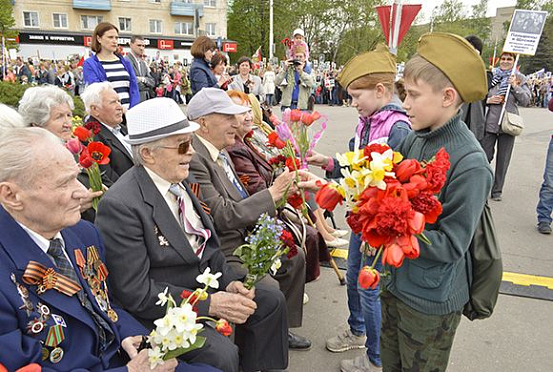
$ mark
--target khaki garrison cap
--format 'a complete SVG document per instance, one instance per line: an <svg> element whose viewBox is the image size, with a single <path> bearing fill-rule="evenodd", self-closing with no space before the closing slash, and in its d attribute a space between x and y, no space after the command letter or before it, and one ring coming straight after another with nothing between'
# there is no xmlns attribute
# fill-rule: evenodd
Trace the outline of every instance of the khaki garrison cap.
<svg viewBox="0 0 553 372"><path fill-rule="evenodd" d="M464 102L474 102L483 99L488 92L486 70L483 62L480 56L471 44L463 38L455 34L447 33L434 32L425 34L419 39L419 43L417 49L418 54L444 73L452 83Z"/></svg>
<svg viewBox="0 0 553 372"><path fill-rule="evenodd" d="M391 73L395 75L397 71L396 62L396 57L391 53L389 51L388 47L383 44L379 44L373 51L363 53L354 57L348 61L336 79L345 90L354 81L363 76L376 73Z"/></svg>

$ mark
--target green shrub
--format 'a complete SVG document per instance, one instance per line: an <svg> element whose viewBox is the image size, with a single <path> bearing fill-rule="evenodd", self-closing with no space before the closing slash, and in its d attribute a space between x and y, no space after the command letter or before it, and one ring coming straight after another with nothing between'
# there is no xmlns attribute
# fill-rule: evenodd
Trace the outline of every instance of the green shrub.
<svg viewBox="0 0 553 372"><path fill-rule="evenodd" d="M17 108L18 104L24 93L26 89L33 85L22 85L18 83L0 82L0 102L12 107ZM74 107L73 114L79 116L83 118L86 114L83 102L78 96L73 96Z"/></svg>

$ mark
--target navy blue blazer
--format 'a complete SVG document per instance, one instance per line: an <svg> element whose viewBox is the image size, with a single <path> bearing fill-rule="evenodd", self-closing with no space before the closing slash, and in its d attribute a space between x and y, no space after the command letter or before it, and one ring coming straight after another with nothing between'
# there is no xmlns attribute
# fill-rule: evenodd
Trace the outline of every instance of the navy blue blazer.
<svg viewBox="0 0 553 372"><path fill-rule="evenodd" d="M216 78L212 71L205 60L201 59L194 58L190 71L190 81L192 93L194 95L204 87L218 87Z"/></svg>
<svg viewBox="0 0 553 372"><path fill-rule="evenodd" d="M28 285L23 282L22 277L29 261L33 260L47 267L56 268L47 254L42 251L12 217L0 205L0 345L1 363L9 370L14 370L30 363L39 363L45 371L70 371L78 368L93 371L113 369L125 371L124 362L118 353L122 339L130 336L147 334L147 330L126 312L113 305L119 319L115 323L100 309L86 281L82 277L80 271L76 270L81 285L86 292L96 312L102 315L113 331L115 338L103 355L97 355L98 343L98 336L95 324L91 316L80 303L76 295L70 297L54 289L49 290L38 296L36 285ZM64 351L63 358L57 363L53 363L48 359L41 361L42 343L46 339L50 327L56 324L53 315L46 320L43 331L37 334L26 331L29 322L39 318L38 302L48 307L51 313L60 317L63 321L63 331L65 338L59 345ZM104 248L98 233L94 226L88 222L82 221L74 226L61 231L65 243L66 251L73 265L77 267L74 250L79 248L86 259L86 248L95 245L102 259ZM25 301L11 277L14 273L16 282L28 290L28 299L33 306L29 315L23 306Z"/></svg>

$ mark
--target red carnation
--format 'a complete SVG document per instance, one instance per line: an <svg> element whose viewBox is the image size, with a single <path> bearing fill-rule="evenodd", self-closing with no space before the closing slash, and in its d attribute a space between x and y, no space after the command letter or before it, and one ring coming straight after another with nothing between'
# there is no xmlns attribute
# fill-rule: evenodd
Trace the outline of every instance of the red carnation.
<svg viewBox="0 0 553 372"><path fill-rule="evenodd" d="M91 131L94 135L98 134L101 130L101 127L99 123L95 121L90 121L92 122L88 122L83 126L87 129Z"/></svg>
<svg viewBox="0 0 553 372"><path fill-rule="evenodd" d="M364 289L369 289L367 288L375 289L378 285L380 278L379 272L375 269L368 266L364 266L360 271L358 279L359 285Z"/></svg>
<svg viewBox="0 0 553 372"><path fill-rule="evenodd" d="M293 208L297 209L301 209L301 208L303 204L303 200L301 194L298 193L294 193L288 197L287 201ZM304 199L308 201L309 196L308 194L304 192Z"/></svg>
<svg viewBox="0 0 553 372"><path fill-rule="evenodd" d="M285 230L283 230L281 235L280 238L280 239L284 245L290 248L295 247L294 237L293 236L289 231Z"/></svg>
<svg viewBox="0 0 553 372"><path fill-rule="evenodd" d="M364 156L366 156L368 160L368 161L372 161L371 153L376 152L382 154L386 151L390 149L389 145L377 143L374 143L369 145L364 148Z"/></svg>
<svg viewBox="0 0 553 372"><path fill-rule="evenodd" d="M422 191L415 197L411 201L412 206L414 210L423 214L427 223L435 223L438 217L442 212L442 206L441 204L431 191Z"/></svg>
<svg viewBox="0 0 553 372"><path fill-rule="evenodd" d="M86 128L84 127L78 126L80 127L75 128L73 132L73 135L78 138L81 142L85 142L89 140L92 135L92 132Z"/></svg>
<svg viewBox="0 0 553 372"><path fill-rule="evenodd" d="M378 208L378 212L363 232L363 240L367 241L371 246L376 247L389 242L392 238L409 233L409 220L414 217L414 213L408 200L397 197L385 197L380 202Z"/></svg>
<svg viewBox="0 0 553 372"><path fill-rule="evenodd" d="M230 336L232 333L232 328L226 319L219 319L216 323L216 328L215 326L216 331L223 335L224 336Z"/></svg>
<svg viewBox="0 0 553 372"><path fill-rule="evenodd" d="M427 188L428 184L425 178L418 174L414 174L416 175L411 176L408 183L403 184L403 188L407 193L409 199L415 198L419 193Z"/></svg>
<svg viewBox="0 0 553 372"><path fill-rule="evenodd" d="M296 170L300 169L300 163L299 159L295 158L286 158L285 162L285 166L292 172L296 171ZM295 167L294 165L295 163Z"/></svg>

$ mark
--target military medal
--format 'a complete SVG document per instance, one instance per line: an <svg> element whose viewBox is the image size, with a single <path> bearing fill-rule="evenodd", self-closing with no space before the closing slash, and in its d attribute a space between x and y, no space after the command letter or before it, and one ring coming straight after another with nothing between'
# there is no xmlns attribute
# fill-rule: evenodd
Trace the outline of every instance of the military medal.
<svg viewBox="0 0 553 372"><path fill-rule="evenodd" d="M38 319L34 319L36 320L29 322L28 327L27 327L30 332L35 335L40 333L44 330L45 324L44 322Z"/></svg>
<svg viewBox="0 0 553 372"><path fill-rule="evenodd" d="M67 327L65 320L61 316L54 314L52 314L52 319L54 320L55 324L59 325L63 327Z"/></svg>
<svg viewBox="0 0 553 372"><path fill-rule="evenodd" d="M55 364L60 362L62 359L64 355L64 352L62 348L60 347L55 347L50 354L49 359L51 363Z"/></svg>
<svg viewBox="0 0 553 372"><path fill-rule="evenodd" d="M119 316L111 307L109 299L106 281L109 273L107 268L100 258L97 248L94 246L89 246L86 250L86 260L81 249L74 249L77 264L84 279L86 280L99 308L105 313L112 322L117 322Z"/></svg>
<svg viewBox="0 0 553 372"><path fill-rule="evenodd" d="M33 305L31 301L29 299L29 293L27 288L21 284L16 281L16 279L15 274L12 273L10 277L13 283L16 285L18 293L23 303L24 304L18 308L24 310L25 310L27 314L27 316L30 316L32 311L33 311Z"/></svg>
<svg viewBox="0 0 553 372"><path fill-rule="evenodd" d="M45 347L43 347L41 351L41 357L42 361L44 361L48 359L50 354L49 350Z"/></svg>
<svg viewBox="0 0 553 372"><path fill-rule="evenodd" d="M118 315L115 310L114 311L111 307L107 312L107 314L111 321L115 323L116 322L118 321Z"/></svg>
<svg viewBox="0 0 553 372"><path fill-rule="evenodd" d="M38 312L45 318L48 318L50 314L51 313L49 308L46 305L39 303L37 307L38 308Z"/></svg>

